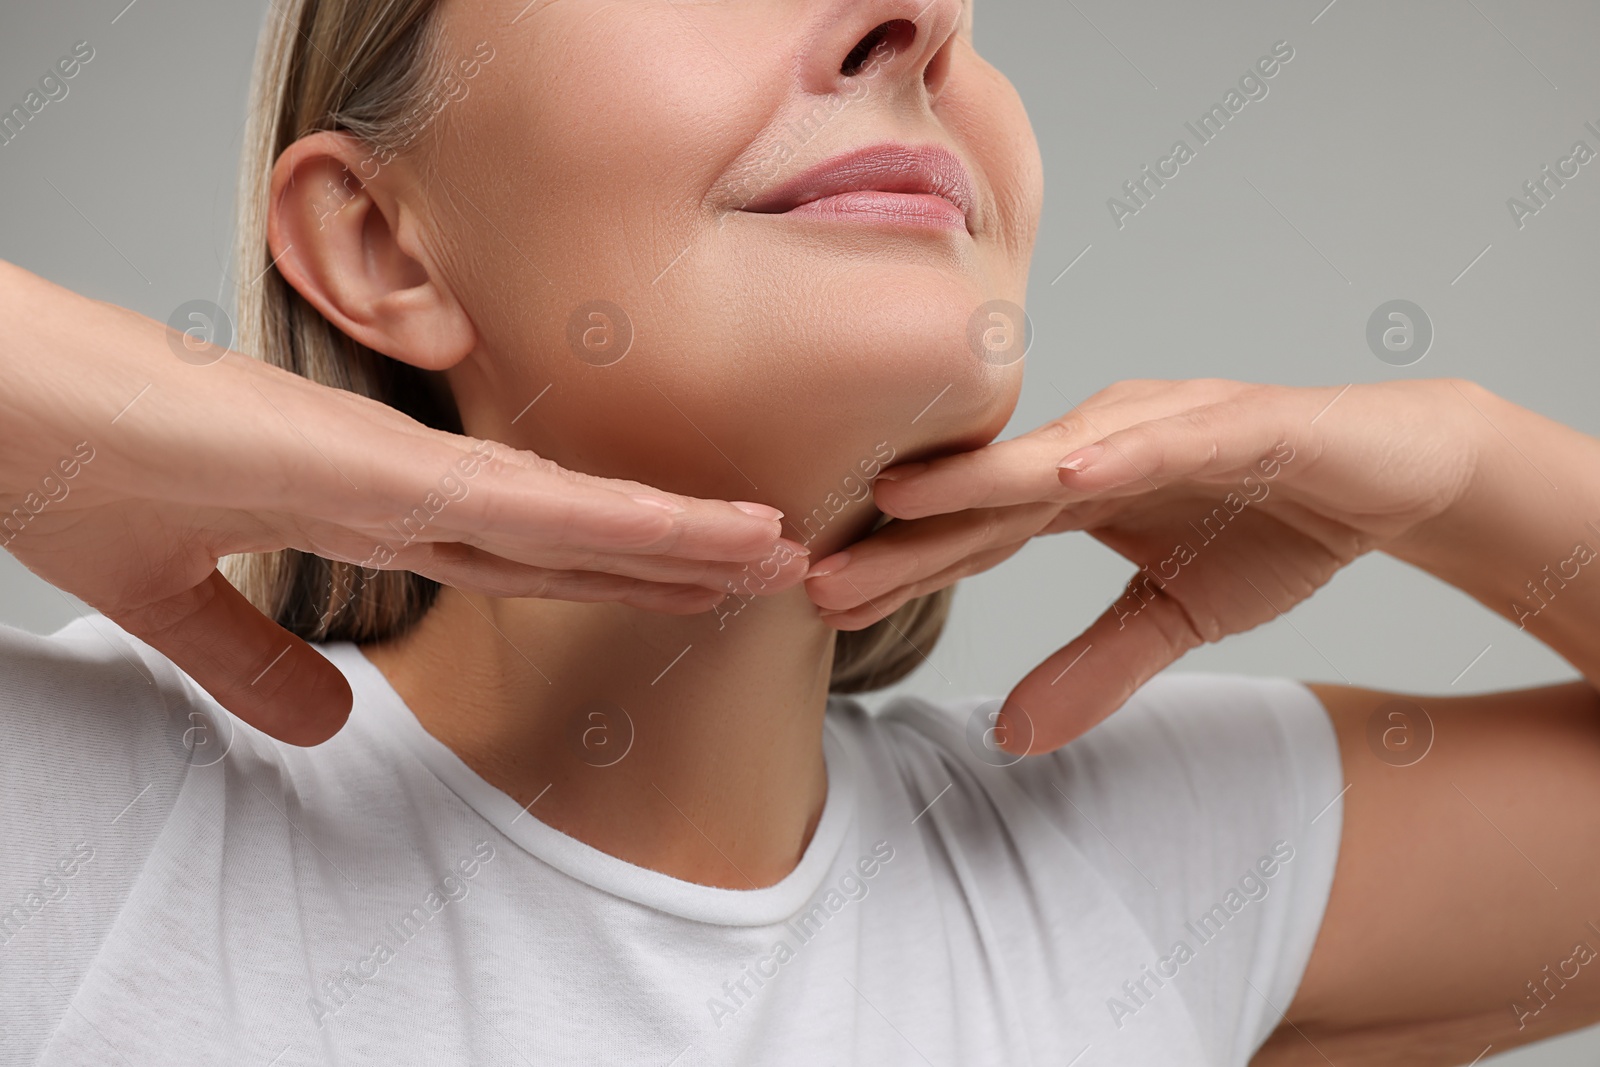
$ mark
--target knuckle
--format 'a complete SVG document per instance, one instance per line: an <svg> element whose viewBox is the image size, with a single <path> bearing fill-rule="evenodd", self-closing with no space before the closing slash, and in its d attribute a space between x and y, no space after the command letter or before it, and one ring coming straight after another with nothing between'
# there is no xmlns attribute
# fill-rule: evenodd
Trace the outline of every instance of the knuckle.
<svg viewBox="0 0 1600 1067"><path fill-rule="evenodd" d="M1241 383L1233 380L1217 377L1204 377L1191 380L1191 385L1194 391L1205 396L1219 396L1230 395L1237 392L1241 389Z"/></svg>
<svg viewBox="0 0 1600 1067"><path fill-rule="evenodd" d="M1149 393L1158 383L1156 379L1138 378L1116 380L1092 395L1086 403L1097 401L1113 402L1143 396Z"/></svg>
<svg viewBox="0 0 1600 1067"><path fill-rule="evenodd" d="M1083 420L1074 413L1069 413L1042 426L1036 432L1036 436L1040 440L1054 443L1063 439L1072 437L1081 432Z"/></svg>
<svg viewBox="0 0 1600 1067"><path fill-rule="evenodd" d="M1146 606L1152 624L1156 629L1167 649L1175 658L1194 648L1220 639L1225 633L1215 616L1205 615L1197 616L1182 600L1172 594L1163 583L1147 581L1141 572L1135 575L1128 584L1128 595L1136 598L1153 597Z"/></svg>
<svg viewBox="0 0 1600 1067"><path fill-rule="evenodd" d="M1006 515L1001 509L991 509L980 513L980 517L975 533L969 545L968 551L986 548L1006 539Z"/></svg>
<svg viewBox="0 0 1600 1067"><path fill-rule="evenodd" d="M1471 379L1456 377L1448 377L1441 380L1445 386L1463 395L1475 403L1488 399L1493 394L1485 387Z"/></svg>
<svg viewBox="0 0 1600 1067"><path fill-rule="evenodd" d="M126 629L158 637L165 636L200 612L211 599L210 589L203 584L136 605L112 605L104 613Z"/></svg>

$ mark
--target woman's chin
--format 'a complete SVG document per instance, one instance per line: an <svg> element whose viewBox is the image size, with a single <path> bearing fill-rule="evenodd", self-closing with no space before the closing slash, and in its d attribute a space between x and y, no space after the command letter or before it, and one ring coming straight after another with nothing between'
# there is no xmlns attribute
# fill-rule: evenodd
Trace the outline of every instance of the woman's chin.
<svg viewBox="0 0 1600 1067"><path fill-rule="evenodd" d="M870 480L887 466L982 447L1004 430L1021 392L1022 360L1001 358L975 342L974 315L984 315L985 294L968 280L933 269L845 270L856 284L846 286L837 274L798 282L780 297L768 274L759 283L723 289L717 301L640 299L629 325L631 343L624 357L598 367L582 357L548 359L567 339L550 335L526 353L530 377L512 388L503 380L473 382L481 401L502 407L508 394L517 410L549 383L555 387L535 411L539 418L518 421L515 443L586 474L632 479L685 495L756 500L807 513L870 494Z"/></svg>

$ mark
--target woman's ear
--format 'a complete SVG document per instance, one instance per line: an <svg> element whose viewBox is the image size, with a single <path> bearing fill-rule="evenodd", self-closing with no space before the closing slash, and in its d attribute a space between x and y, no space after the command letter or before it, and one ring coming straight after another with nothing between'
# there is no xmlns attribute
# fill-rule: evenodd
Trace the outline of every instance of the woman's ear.
<svg viewBox="0 0 1600 1067"><path fill-rule="evenodd" d="M380 167L374 151L350 133L322 130L295 141L277 158L271 178L267 234L269 248L284 279L338 328L365 347L426 370L443 370L464 358L476 344L476 330L420 238L421 215L410 199L415 185L400 189L406 170L398 159Z"/></svg>

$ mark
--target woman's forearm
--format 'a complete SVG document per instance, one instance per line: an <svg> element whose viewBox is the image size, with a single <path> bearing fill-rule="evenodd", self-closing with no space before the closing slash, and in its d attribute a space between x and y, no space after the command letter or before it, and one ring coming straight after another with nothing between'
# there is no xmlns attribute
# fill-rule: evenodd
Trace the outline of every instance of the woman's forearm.
<svg viewBox="0 0 1600 1067"><path fill-rule="evenodd" d="M1600 440L1540 415L1467 382L1445 379L1438 383L1473 413L1466 423L1477 458L1472 479L1463 495L1451 506L1384 550L1459 588L1549 645L1600 689Z"/></svg>
<svg viewBox="0 0 1600 1067"><path fill-rule="evenodd" d="M240 378L251 361L196 368L176 358L163 324L130 310L84 296L8 262L0 261L0 500L8 514L50 478L77 477L63 473L94 455L93 466L70 487L79 490L88 482L118 484L148 473L150 456L129 462L130 443L149 438L150 426L165 427L174 441L201 420L197 412L207 401L228 402L219 385L224 378Z"/></svg>

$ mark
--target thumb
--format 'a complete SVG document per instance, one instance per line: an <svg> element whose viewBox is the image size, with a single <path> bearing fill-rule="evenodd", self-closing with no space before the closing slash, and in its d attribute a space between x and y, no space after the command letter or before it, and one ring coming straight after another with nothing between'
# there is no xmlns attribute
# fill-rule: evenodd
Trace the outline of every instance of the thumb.
<svg viewBox="0 0 1600 1067"><path fill-rule="evenodd" d="M1191 649L1206 642L1183 606L1171 596L1157 590L1149 600L1120 596L1090 627L1027 674L1008 694L996 719L995 732L998 746L1016 754L1049 752L1070 742L1119 709L1142 685Z"/></svg>
<svg viewBox="0 0 1600 1067"><path fill-rule="evenodd" d="M301 746L317 745L333 736L344 725L352 706L352 692L341 671L308 644L263 615L215 568L204 581L175 595L107 617L170 659L222 705L245 722L282 741Z"/></svg>

